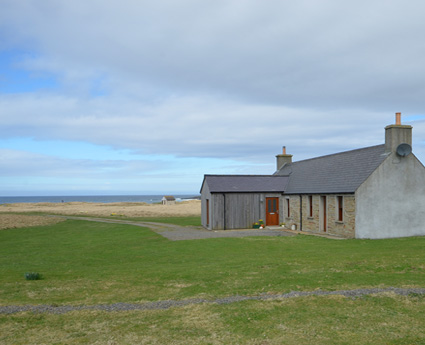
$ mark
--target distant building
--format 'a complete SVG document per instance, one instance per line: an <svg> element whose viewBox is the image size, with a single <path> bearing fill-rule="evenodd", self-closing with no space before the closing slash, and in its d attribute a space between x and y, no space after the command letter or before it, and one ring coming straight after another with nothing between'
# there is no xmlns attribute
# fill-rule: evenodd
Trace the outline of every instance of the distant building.
<svg viewBox="0 0 425 345"><path fill-rule="evenodd" d="M251 228L253 223L263 219L266 226L274 226L284 223L286 227L309 232L333 235L346 238L368 238L375 239L425 235L425 168L412 152L412 127L401 124L400 113L396 113L396 124L385 127L385 144L323 156L292 163L292 155L286 154L285 147L282 154L277 155L277 171L272 175L205 175L201 189L202 213L202 225L209 230L220 230L244 228Z"/></svg>
<svg viewBox="0 0 425 345"><path fill-rule="evenodd" d="M174 196L164 196L162 199L162 205L171 205L176 203L176 200Z"/></svg>

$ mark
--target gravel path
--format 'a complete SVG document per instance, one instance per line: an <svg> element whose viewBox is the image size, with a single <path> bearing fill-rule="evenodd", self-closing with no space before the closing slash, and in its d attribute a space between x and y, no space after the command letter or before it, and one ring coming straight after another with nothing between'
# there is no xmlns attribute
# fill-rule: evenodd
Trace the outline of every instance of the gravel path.
<svg viewBox="0 0 425 345"><path fill-rule="evenodd" d="M171 300L152 302L141 304L122 303L94 305L90 306L56 306L46 305L0 306L0 314L10 314L22 312L46 313L57 314L62 314L73 311L90 310L113 312L143 310L163 310L175 307L180 307L188 305L203 304L227 304L250 300L275 300L308 296L319 296L340 295L351 298L357 298L365 295L387 293L392 293L403 296L421 295L425 295L425 288L379 288L332 291L295 291L288 293L271 295L267 294L263 294L255 296L232 296L210 300L205 299Z"/></svg>
<svg viewBox="0 0 425 345"><path fill-rule="evenodd" d="M164 237L172 241L202 239L217 238L221 238L257 236L294 236L294 233L280 229L272 229L268 228L261 230L250 229L244 230L225 230L215 231L207 230L202 227L183 227L171 224L150 222L132 221L117 219L111 219L88 217L60 216L52 215L52 217L58 217L68 219L72 219L90 221L110 223L125 224L137 226L147 227Z"/></svg>

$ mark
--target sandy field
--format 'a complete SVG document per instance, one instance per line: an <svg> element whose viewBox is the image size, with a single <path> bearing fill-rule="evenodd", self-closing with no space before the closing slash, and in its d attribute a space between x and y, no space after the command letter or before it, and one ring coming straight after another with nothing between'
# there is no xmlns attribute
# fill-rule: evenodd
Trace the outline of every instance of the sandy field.
<svg viewBox="0 0 425 345"><path fill-rule="evenodd" d="M0 229L13 228L27 226L46 225L59 220L43 216L27 215L14 215L9 213L41 213L46 214L99 216L108 217L113 216L120 217L151 217L174 216L200 216L201 212L201 202L198 200L191 200L177 203L173 205L150 204L144 203L90 203L80 202L58 203L24 203L6 204L0 205Z"/></svg>
<svg viewBox="0 0 425 345"><path fill-rule="evenodd" d="M55 224L59 222L64 221L64 219L56 218L51 218L47 216L24 215L12 214L0 214L0 230L7 229L20 228L34 226L39 226Z"/></svg>

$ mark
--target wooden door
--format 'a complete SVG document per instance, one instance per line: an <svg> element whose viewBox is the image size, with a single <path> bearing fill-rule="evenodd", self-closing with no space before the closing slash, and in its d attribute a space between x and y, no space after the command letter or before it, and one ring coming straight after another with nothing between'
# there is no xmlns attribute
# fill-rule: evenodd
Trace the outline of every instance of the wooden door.
<svg viewBox="0 0 425 345"><path fill-rule="evenodd" d="M279 225L279 199L278 197L275 197L271 198L266 198L266 225L269 226L275 225Z"/></svg>

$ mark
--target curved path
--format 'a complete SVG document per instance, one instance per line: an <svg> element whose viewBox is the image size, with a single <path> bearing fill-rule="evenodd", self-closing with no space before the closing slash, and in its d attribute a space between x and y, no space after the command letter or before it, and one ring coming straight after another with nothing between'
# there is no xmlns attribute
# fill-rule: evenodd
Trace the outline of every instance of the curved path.
<svg viewBox="0 0 425 345"><path fill-rule="evenodd" d="M351 298L360 297L364 295L386 293L390 292L398 295L409 296L425 295L425 288L391 288L377 288L333 291L293 291L288 293L271 295L269 294L263 294L251 296L239 296L239 295L220 298L212 300L202 299L170 300L151 302L140 304L125 303L103 304L87 306L86 305L74 306L70 305L62 306L40 305L18 305L0 306L0 314L10 314L22 312L48 313L59 314L80 310L119 311L146 310L160 310L189 305L206 303L211 304L226 304L249 300L274 300L307 296L319 296L340 295ZM161 235L173 241L180 240L200 239L226 237L267 236L293 236L293 233L275 229L255 230L212 231L206 230L200 227L183 227L171 224L121 220L87 217L62 216L52 215L52 217L109 223L126 224L147 227Z"/></svg>
<svg viewBox="0 0 425 345"><path fill-rule="evenodd" d="M67 216L49 215L52 217L59 217L69 219L81 220L108 223L125 224L137 226L147 227L166 238L173 241L183 240L206 239L211 238L261 236L294 236L294 233L280 229L282 228L274 229L267 228L263 230L248 229L246 230L223 230L215 231L207 230L201 227L189 226L185 227L171 224L139 221L133 221L117 219L113 219L89 217Z"/></svg>
<svg viewBox="0 0 425 345"><path fill-rule="evenodd" d="M425 288L379 288L332 291L294 291L289 293L272 295L265 294L250 296L232 296L214 299L215 300L199 299L175 300L158 301L139 304L123 303L107 304L103 304L87 306L83 305L77 306L68 305L64 306L38 305L24 305L20 306L14 305L4 306L0 306L0 314L10 314L22 312L47 313L56 314L62 314L73 311L88 310L94 310L111 312L143 310L163 310L175 307L180 307L188 305L203 304L226 304L250 300L275 300L308 296L318 296L341 295L350 298L357 298L365 295L386 293L390 292L398 295L407 296L412 296L425 295Z"/></svg>

